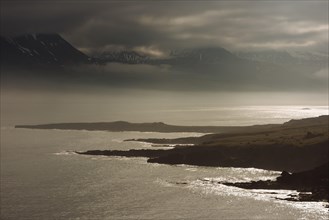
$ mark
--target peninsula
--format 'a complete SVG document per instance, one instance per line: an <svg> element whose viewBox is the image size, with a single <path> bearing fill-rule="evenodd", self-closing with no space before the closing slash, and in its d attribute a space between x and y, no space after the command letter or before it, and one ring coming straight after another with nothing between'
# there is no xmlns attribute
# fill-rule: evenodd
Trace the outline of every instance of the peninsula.
<svg viewBox="0 0 329 220"><path fill-rule="evenodd" d="M175 164L184 164L202 166L227 167L251 167L272 170L283 171L280 177L275 181L263 181L243 183L219 183L222 184L249 189L293 189L299 192L298 196L293 196L286 200L299 201L328 201L329 172L328 168L329 154L329 116L322 116L318 117L289 121L280 125L260 126L249 129L251 127L246 127L224 132L220 134L210 134L199 137L192 137L173 139L140 139L140 141L145 141L158 144L181 144L171 149L145 149L124 151L116 150L92 150L84 152L76 152L82 155L98 155L132 157L147 157L149 163ZM193 145L180 145L189 143Z"/></svg>
<svg viewBox="0 0 329 220"><path fill-rule="evenodd" d="M77 130L100 131L106 131L117 132L128 131L151 132L160 132L164 133L179 132L210 133L215 133L230 132L249 129L247 130L254 130L262 128L262 129L266 129L274 127L279 125L268 125L242 126L188 126L172 125L166 124L162 122L144 123L132 123L124 121L117 121L113 122L93 122L71 123L55 123L51 124L29 125L16 125L15 128L41 129L49 129L72 130Z"/></svg>
<svg viewBox="0 0 329 220"><path fill-rule="evenodd" d="M144 141L156 144L177 144L174 148L162 149L103 150L91 150L76 153L82 155L120 156L125 157L146 157L149 163L173 164L182 164L202 166L225 167L251 167L270 170L283 171L281 176L275 181L263 181L244 183L220 183L232 186L251 189L294 189L301 192L299 198L291 198L291 200L308 201L328 201L328 195L329 127L329 115L296 120L291 120L282 124L260 125L240 127L192 126L183 126L169 125L162 123L134 123L122 122L96 123L71 123L36 125L19 125L15 128L50 129L64 129L101 131L142 131L165 132L192 132L213 133L198 137L190 137L174 139L135 139L126 141Z"/></svg>
<svg viewBox="0 0 329 220"><path fill-rule="evenodd" d="M138 139L152 143L171 144L180 144L172 149L147 149L123 151L100 150L92 150L78 153L82 154L115 156L138 157L147 157L149 163L178 164L183 164L203 166L242 167L253 167L263 169L296 172L307 170L328 162L329 135L328 126L329 116L320 116L320 117L295 120L289 121L280 125L271 125L244 127L240 127L237 129L217 134L209 134L199 137L191 137L175 139ZM193 146L181 144L195 144Z"/></svg>

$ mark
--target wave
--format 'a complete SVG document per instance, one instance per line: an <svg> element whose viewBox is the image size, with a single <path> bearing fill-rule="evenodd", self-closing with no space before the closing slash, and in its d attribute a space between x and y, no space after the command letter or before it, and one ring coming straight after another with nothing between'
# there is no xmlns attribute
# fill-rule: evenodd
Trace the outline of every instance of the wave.
<svg viewBox="0 0 329 220"><path fill-rule="evenodd" d="M251 198L256 200L265 201L269 201L277 203L277 204L286 206L287 205L297 209L303 210L306 214L312 214L316 213L318 218L316 219L327 219L328 215L328 210L324 207L329 204L328 202L308 202L288 201L283 199L291 198L291 196L298 196L299 193L295 190L274 190L252 189L245 189L239 188L232 186L228 186L221 184L217 182L211 181L214 178L206 178L197 180L188 183L187 188L194 192L197 192L208 195L208 194L221 196L228 197L232 196L237 197L244 197Z"/></svg>
<svg viewBox="0 0 329 220"><path fill-rule="evenodd" d="M59 152L53 154L55 155L76 155L78 154L74 151L63 151Z"/></svg>

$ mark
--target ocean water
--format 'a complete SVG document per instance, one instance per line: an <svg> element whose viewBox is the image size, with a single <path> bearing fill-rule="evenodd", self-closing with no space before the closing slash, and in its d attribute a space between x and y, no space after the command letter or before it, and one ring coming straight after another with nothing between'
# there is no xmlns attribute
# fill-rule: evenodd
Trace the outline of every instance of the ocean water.
<svg viewBox="0 0 329 220"><path fill-rule="evenodd" d="M174 133L166 134L162 133L79 131L14 129L13 124L31 122L31 117L25 120L23 116L12 117L14 115L5 112L1 126L1 219L192 219L328 219L328 211L321 202L291 202L278 199L297 192L282 190L275 191L261 190L247 190L221 185L218 181L245 181L276 178L281 172L247 168L214 168L180 165L176 166L153 164L148 164L145 158L130 158L78 155L73 152L94 149L130 149L153 148L150 144L134 142L124 142L123 140L133 138L170 138L202 135L197 133ZM328 114L328 106L246 106L225 108L167 109L160 119L165 122L178 122L174 124L203 124L230 125L279 123L292 119ZM37 122L49 123L54 121L41 120ZM95 122L103 118L95 117Z"/></svg>

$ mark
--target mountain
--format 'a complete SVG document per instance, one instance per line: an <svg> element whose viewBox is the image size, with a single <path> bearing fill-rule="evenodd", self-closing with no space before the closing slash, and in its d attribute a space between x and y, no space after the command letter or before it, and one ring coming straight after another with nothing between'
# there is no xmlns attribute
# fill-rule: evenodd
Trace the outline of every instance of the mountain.
<svg viewBox="0 0 329 220"><path fill-rule="evenodd" d="M174 66L202 66L216 66L220 65L222 68L228 64L235 66L238 64L247 64L253 66L264 66L269 64L278 66L289 67L304 66L316 68L325 67L328 65L328 54L292 51L278 51L274 50L253 52L242 52L232 53L221 47L210 47L186 49L176 50L172 50L167 58L157 59L142 55L134 51L125 50L121 51L109 51L94 57L89 57L77 49L64 39L58 34L27 34L14 37L4 37L0 36L1 56L1 63L15 65L19 64L30 65L56 65L54 66L71 65L85 63L105 63L114 62L128 64L148 64L155 65L166 64Z"/></svg>
<svg viewBox="0 0 329 220"><path fill-rule="evenodd" d="M297 74L301 75L299 72L289 67L284 67L273 63L269 63L244 59L225 49L220 47L205 47L203 48L187 49L172 52L167 60L162 60L161 62L169 65L175 70L179 72L188 73L188 78L191 80L196 80L200 82L207 81L208 85L213 84L214 87L219 87L222 89L231 89L234 87L237 89L244 89L251 85L255 85L253 88L270 89L274 83L275 84L284 87L291 87L286 83L289 81L296 81L295 79ZM305 85L302 81L299 85Z"/></svg>
<svg viewBox="0 0 329 220"><path fill-rule="evenodd" d="M257 91L272 90L311 89L327 88L326 82L328 63L325 54L274 51L266 52L255 52L233 53L221 47L205 47L176 50L172 50L167 58L155 58L146 56L132 50L110 51L94 57L87 56L57 34L27 34L14 37L0 37L1 55L1 68L10 71L1 71L1 76L15 83L17 79L34 81L40 79L48 82L59 81L71 81L76 83L123 86L144 86L148 88L179 89L199 88L209 90L217 89L224 90L237 90L252 89ZM137 67L120 65L103 68L106 64L112 62L132 65L145 64ZM92 67L76 68L81 64L94 64Z"/></svg>
<svg viewBox="0 0 329 220"><path fill-rule="evenodd" d="M22 66L59 66L77 64L90 63L92 59L78 50L65 40L61 36L57 34L27 34L14 37L0 37L1 55L1 64L7 65Z"/></svg>
<svg viewBox="0 0 329 220"><path fill-rule="evenodd" d="M204 48L189 49L177 50L173 50L170 54L171 59L176 61L177 62L198 63L202 63L211 64L225 62L235 60L236 62L237 58L236 56L225 49L220 47L216 47L210 48L211 47L206 47Z"/></svg>
<svg viewBox="0 0 329 220"><path fill-rule="evenodd" d="M94 57L94 59L98 61L100 63L105 63L112 62L130 64L140 64L149 63L150 58L146 56L141 55L134 51L129 51L125 50L123 51L112 51L104 53L103 53L100 55Z"/></svg>
<svg viewBox="0 0 329 220"><path fill-rule="evenodd" d="M138 52L126 50L118 51L109 51L96 56L93 58L103 64L113 62L128 64L142 64L159 65L163 64L176 65L180 66L190 64L216 64L231 61L236 61L240 59L233 54L223 48L218 47L212 48L208 47L203 48L183 49L177 50L172 50L167 58L154 58L147 56L139 54Z"/></svg>

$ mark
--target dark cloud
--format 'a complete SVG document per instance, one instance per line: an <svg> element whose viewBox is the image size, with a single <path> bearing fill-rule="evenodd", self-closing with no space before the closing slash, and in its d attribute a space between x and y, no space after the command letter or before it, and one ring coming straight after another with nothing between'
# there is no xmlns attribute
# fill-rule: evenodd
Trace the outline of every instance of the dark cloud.
<svg viewBox="0 0 329 220"><path fill-rule="evenodd" d="M74 7L71 3L61 3L41 2L29 1L21 2L11 1L13 2L6 1L1 3L1 31L3 34L12 35L28 32L57 32L62 33L69 32L73 28L81 25L95 14L87 11L85 8Z"/></svg>
<svg viewBox="0 0 329 220"><path fill-rule="evenodd" d="M220 1L216 2L182 1L175 2L171 1L121 1L30 1L1 1L1 33L9 35L26 32L57 32L62 34L77 47L82 48L86 51L104 50L115 47L142 48L153 48L153 50L165 50L169 48L204 46L221 46L232 50L239 49L271 49L275 48L294 49L323 50L323 45L328 45L328 1Z"/></svg>

